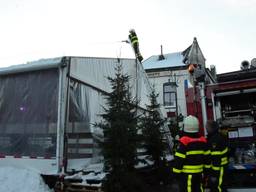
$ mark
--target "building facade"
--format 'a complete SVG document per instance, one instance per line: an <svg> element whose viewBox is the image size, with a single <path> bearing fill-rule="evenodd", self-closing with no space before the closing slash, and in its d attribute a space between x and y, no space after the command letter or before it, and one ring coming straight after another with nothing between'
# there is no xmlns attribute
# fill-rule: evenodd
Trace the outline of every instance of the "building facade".
<svg viewBox="0 0 256 192"><path fill-rule="evenodd" d="M146 70L148 76L150 81L154 87L157 94L158 92L159 96L158 99L160 106L161 110L163 113L165 117L171 117L177 114L181 114L184 116L188 115L187 114L186 102L185 95L185 85L189 76L188 72L187 71L186 66L182 66L178 67L170 67L163 69L164 68L158 69L150 69Z"/></svg>
<svg viewBox="0 0 256 192"><path fill-rule="evenodd" d="M185 93L186 88L193 86L193 80L191 80L192 76L188 70L188 66L191 64L197 64L201 68L205 69L205 59L199 46L195 37L193 42L188 48L183 51L174 53L164 54L161 47L161 55L154 55L150 57L143 62L143 66L147 74L150 81L159 95L158 97L160 106L165 118L177 116L181 115L183 116L187 116L186 94Z"/></svg>

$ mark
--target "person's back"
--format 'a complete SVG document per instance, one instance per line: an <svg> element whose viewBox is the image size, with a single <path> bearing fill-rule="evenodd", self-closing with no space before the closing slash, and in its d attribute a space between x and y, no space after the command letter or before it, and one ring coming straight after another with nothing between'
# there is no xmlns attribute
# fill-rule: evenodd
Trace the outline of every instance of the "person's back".
<svg viewBox="0 0 256 192"><path fill-rule="evenodd" d="M134 29L131 29L129 32L129 37L128 35L131 44L133 48L137 59L141 62L143 59L143 58L140 52L139 47L139 43L137 35Z"/></svg>
<svg viewBox="0 0 256 192"><path fill-rule="evenodd" d="M208 143L210 147L211 153L210 157L211 159L211 167L210 171L208 171L209 178L208 187L209 187L211 192L227 191L226 190L225 183L228 161L228 141L226 137L224 137L220 132L219 134L219 129L218 124L214 121L208 121L207 124L206 128L208 133Z"/></svg>
<svg viewBox="0 0 256 192"><path fill-rule="evenodd" d="M192 192L196 192L203 191L202 180L202 175L205 165L208 164L208 157L210 152L208 149L207 141L203 136L199 137L198 133L199 129L199 124L196 118L192 116L188 116L184 121L184 134L179 140L179 145L176 152L174 156L175 156L173 171L175 173L179 176L180 180L180 190L185 192L189 191Z"/></svg>

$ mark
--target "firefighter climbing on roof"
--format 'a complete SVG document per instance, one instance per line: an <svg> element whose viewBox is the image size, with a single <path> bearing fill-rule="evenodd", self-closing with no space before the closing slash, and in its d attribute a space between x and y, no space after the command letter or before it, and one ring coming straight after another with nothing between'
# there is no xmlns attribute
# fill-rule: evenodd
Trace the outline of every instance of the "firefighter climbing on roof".
<svg viewBox="0 0 256 192"><path fill-rule="evenodd" d="M130 29L129 34L129 39L132 46L134 50L136 57L139 61L140 63L143 59L143 58L140 52L139 48L139 44L137 35L134 29Z"/></svg>
<svg viewBox="0 0 256 192"><path fill-rule="evenodd" d="M183 136L179 139L179 143L176 151L174 155L174 164L172 170L175 175L179 178L179 187L181 192L203 192L203 172L205 168L209 169L210 165L210 158L209 160L210 151L205 137L199 135L199 123L197 118L190 115L184 119L183 124Z"/></svg>

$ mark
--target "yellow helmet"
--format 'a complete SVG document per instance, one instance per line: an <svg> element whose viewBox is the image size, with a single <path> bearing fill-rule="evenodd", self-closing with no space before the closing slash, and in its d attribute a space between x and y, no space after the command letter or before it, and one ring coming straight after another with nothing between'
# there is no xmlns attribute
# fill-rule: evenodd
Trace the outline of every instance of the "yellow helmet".
<svg viewBox="0 0 256 192"><path fill-rule="evenodd" d="M195 133L199 132L199 122L197 118L191 115L189 115L189 116L185 118L183 122L184 128L184 132L189 133Z"/></svg>

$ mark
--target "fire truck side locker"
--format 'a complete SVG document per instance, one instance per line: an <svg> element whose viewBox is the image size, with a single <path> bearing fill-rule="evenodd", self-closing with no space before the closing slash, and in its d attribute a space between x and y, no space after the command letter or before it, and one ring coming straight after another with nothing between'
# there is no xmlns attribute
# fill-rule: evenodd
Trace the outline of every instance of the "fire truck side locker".
<svg viewBox="0 0 256 192"><path fill-rule="evenodd" d="M214 119L218 121L220 125L220 130L228 137L230 150L229 157L229 170L231 174L229 176L229 184L231 188L235 187L236 188L247 188L256 187L256 182L255 184L256 176L256 88L238 88L226 91L225 89L219 90L214 90L212 94L213 111Z"/></svg>

